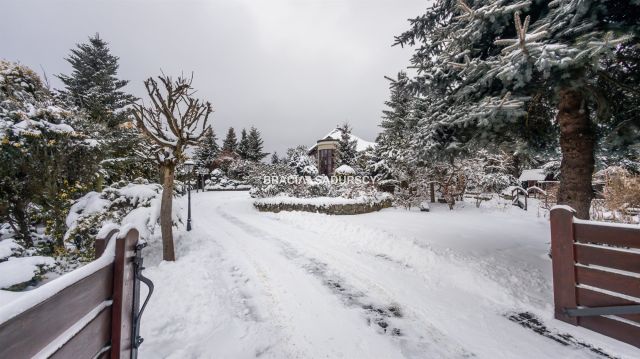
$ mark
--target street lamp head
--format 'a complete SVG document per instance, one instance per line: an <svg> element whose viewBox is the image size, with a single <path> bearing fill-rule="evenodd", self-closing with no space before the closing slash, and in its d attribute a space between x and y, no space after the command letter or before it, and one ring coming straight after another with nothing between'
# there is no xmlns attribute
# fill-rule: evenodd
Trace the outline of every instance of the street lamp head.
<svg viewBox="0 0 640 359"><path fill-rule="evenodd" d="M191 160L186 160L183 165L187 173L191 173L195 166L195 163Z"/></svg>

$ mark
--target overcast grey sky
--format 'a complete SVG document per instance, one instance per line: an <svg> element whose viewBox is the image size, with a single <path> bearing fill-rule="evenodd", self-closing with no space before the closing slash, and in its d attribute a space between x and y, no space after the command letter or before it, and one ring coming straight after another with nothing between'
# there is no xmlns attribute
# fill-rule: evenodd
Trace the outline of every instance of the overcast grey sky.
<svg viewBox="0 0 640 359"><path fill-rule="evenodd" d="M383 78L407 67L411 50L391 46L394 36L409 28L407 20L425 11L428 0L158 0L1 0L2 16L0 23L0 58L18 61L41 73L44 68L54 88L61 86L53 74L70 73L70 65L64 61L71 47L97 32L109 43L113 53L120 57L120 77L131 81L126 89L141 98L143 94L142 80L163 70L166 74L194 73L199 96L214 104L213 125L220 139L230 125L238 129L254 125L262 132L266 151L283 153L286 148L299 144L311 145L338 124L347 120L354 126L354 134L373 141L379 130L380 115L388 95L388 82Z"/></svg>

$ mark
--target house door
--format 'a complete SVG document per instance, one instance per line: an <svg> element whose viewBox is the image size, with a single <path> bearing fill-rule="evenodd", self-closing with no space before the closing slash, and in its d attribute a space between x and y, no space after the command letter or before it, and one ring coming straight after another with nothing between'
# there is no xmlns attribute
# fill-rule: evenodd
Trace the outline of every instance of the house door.
<svg viewBox="0 0 640 359"><path fill-rule="evenodd" d="M323 149L319 151L319 173L329 176L333 173L334 165L333 160L334 162L333 155L333 150L329 149Z"/></svg>

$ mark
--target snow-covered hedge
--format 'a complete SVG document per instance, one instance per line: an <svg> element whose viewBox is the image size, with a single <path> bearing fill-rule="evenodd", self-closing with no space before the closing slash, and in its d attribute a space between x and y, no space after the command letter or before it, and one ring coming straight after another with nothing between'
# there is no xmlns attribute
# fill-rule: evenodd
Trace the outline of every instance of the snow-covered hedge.
<svg viewBox="0 0 640 359"><path fill-rule="evenodd" d="M354 198L336 197L324 197L302 198L287 196L279 196L257 199L253 204L258 210L268 212L293 211L302 211L341 215L349 215L367 213L390 207L392 196L387 193L377 193L376 195L364 196L359 196Z"/></svg>
<svg viewBox="0 0 640 359"><path fill-rule="evenodd" d="M253 198L263 198L279 196L287 196L300 198L323 197L335 197L339 196L335 187L330 182L326 176L308 177L310 176L300 176L291 173L285 174L275 173L277 174L265 173L263 176L253 179L253 186L250 193Z"/></svg>

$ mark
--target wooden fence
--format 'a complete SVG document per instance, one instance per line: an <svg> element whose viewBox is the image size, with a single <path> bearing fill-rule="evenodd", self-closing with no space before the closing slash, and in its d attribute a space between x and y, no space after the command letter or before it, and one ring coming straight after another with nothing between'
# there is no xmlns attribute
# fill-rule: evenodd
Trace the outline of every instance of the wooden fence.
<svg viewBox="0 0 640 359"><path fill-rule="evenodd" d="M23 294L19 299L0 308L0 358L133 358L137 357L138 331L134 323L139 321L139 287L135 277L142 269L139 254L142 246L138 245L138 230L131 229L123 233L113 228L96 240L96 259L84 266Z"/></svg>
<svg viewBox="0 0 640 359"><path fill-rule="evenodd" d="M571 324L587 328L640 348L640 227L635 225L614 225L600 222L586 221L574 218L574 210L565 206L556 206L551 211L551 229L555 318Z"/></svg>

